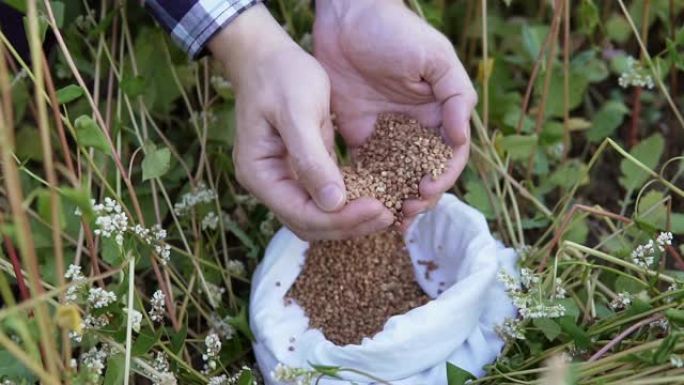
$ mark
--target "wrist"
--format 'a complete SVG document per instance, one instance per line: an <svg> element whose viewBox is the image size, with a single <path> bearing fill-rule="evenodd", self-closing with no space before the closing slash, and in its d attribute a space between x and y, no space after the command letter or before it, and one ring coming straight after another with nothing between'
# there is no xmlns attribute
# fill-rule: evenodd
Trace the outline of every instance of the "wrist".
<svg viewBox="0 0 684 385"><path fill-rule="evenodd" d="M223 64L231 81L235 85L239 87L240 79L245 78L244 71L258 64L275 52L293 45L293 41L272 16L266 7L262 4L256 4L241 14L218 33L208 42L208 47L214 57Z"/></svg>
<svg viewBox="0 0 684 385"><path fill-rule="evenodd" d="M331 12L338 15L345 11L347 11L354 7L360 7L364 8L370 5L380 5L384 3L389 4L404 4L403 0L316 0L316 14L328 12Z"/></svg>

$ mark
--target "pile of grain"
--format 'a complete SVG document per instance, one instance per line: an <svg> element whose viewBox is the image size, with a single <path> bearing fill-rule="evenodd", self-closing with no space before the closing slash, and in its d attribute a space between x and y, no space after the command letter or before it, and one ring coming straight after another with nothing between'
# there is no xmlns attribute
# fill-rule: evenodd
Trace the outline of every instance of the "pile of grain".
<svg viewBox="0 0 684 385"><path fill-rule="evenodd" d="M364 196L376 198L385 204L393 213L397 219L401 219L401 208L404 200L419 198L419 183L425 175L431 175L434 179L445 171L448 160L453 156L453 151L442 139L436 131L422 126L414 119L398 114L381 114L376 122L373 134L358 151L352 166L342 168L349 201Z"/></svg>
<svg viewBox="0 0 684 385"><path fill-rule="evenodd" d="M406 312L427 302L429 298L416 283L414 271L410 257L404 246L401 236L392 230L352 240L338 241L321 241L312 243L307 253L305 266L287 295L296 301L305 311L310 320L309 327L320 329L329 340L338 345L359 344L364 336L372 336L381 330L389 317Z"/></svg>
<svg viewBox="0 0 684 385"><path fill-rule="evenodd" d="M393 229L353 240L311 242L302 271L286 296L288 301L294 300L303 308L310 320L310 327L320 329L327 339L339 345L360 343L363 337L374 335L381 330L389 317L406 312L430 300L416 282L413 266L400 234ZM452 156L452 149L444 143L436 132L423 127L415 120L402 115L381 114L376 123L374 133L359 150L353 166L342 168L350 200L365 196L373 197L383 202L400 221L403 200L419 197L418 185L425 175L438 176L445 170L448 159Z"/></svg>

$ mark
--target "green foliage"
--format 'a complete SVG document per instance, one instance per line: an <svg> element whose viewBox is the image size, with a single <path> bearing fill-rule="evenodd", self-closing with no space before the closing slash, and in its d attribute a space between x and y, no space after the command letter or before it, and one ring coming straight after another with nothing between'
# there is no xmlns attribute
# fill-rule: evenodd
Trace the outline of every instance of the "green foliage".
<svg viewBox="0 0 684 385"><path fill-rule="evenodd" d="M109 148L106 138L101 129L91 117L83 115L74 120L74 126L76 130L76 139L81 146L88 147L92 147L101 151L104 153L108 152Z"/></svg>
<svg viewBox="0 0 684 385"><path fill-rule="evenodd" d="M655 168L662 155L664 148L664 140L661 134L656 133L641 142L630 151L630 155L644 166L650 169ZM628 191L633 191L639 188L646 182L649 177L648 173L631 159L623 159L620 164L620 168L622 176L619 180L621 185Z"/></svg>
<svg viewBox="0 0 684 385"><path fill-rule="evenodd" d="M470 380L475 379L475 377L469 372L457 366L447 362L446 366L447 376L447 381L448 385L462 385L466 384Z"/></svg>
<svg viewBox="0 0 684 385"><path fill-rule="evenodd" d="M168 148L158 148L150 142L147 147L147 152L142 162L143 182L153 178L158 178L166 174L170 167L171 152Z"/></svg>

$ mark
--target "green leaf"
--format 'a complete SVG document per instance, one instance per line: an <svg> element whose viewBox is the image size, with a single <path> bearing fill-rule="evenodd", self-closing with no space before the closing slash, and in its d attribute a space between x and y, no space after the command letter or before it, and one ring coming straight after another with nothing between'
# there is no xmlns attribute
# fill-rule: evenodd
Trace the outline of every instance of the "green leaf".
<svg viewBox="0 0 684 385"><path fill-rule="evenodd" d="M30 371L15 358L12 354L5 350L0 350L0 372L3 377L12 379L16 380L25 379L29 383L35 383L36 380L31 371Z"/></svg>
<svg viewBox="0 0 684 385"><path fill-rule="evenodd" d="M107 361L107 368L104 379L104 385L119 385L124 382L125 356L121 353L117 353L117 354L110 356Z"/></svg>
<svg viewBox="0 0 684 385"><path fill-rule="evenodd" d="M144 328L140 333L133 344L131 351L133 356L141 356L147 353L154 345L160 338L162 330L160 327L155 334L151 329Z"/></svg>
<svg viewBox="0 0 684 385"><path fill-rule="evenodd" d="M467 381L477 378L473 374L457 366L447 362L446 366L447 376L448 385L464 385Z"/></svg>
<svg viewBox="0 0 684 385"><path fill-rule="evenodd" d="M55 19L56 24L58 28L62 28L64 24L65 6L65 4L61 1L50 1L51 8Z"/></svg>
<svg viewBox="0 0 684 385"><path fill-rule="evenodd" d="M625 43L630 37L632 32L630 27L627 21L624 17L620 15L615 14L611 16L605 24L607 36L612 40L618 43Z"/></svg>
<svg viewBox="0 0 684 385"><path fill-rule="evenodd" d="M92 147L106 153L109 151L109 146L105 136L101 129L91 117L86 115L82 115L75 120L74 124L76 131L76 139L79 145L86 147Z"/></svg>
<svg viewBox="0 0 684 385"><path fill-rule="evenodd" d="M594 4L593 0L583 0L580 5L579 10L579 19L582 26L583 32L588 35L591 35L594 31L600 20L599 11L595 4Z"/></svg>
<svg viewBox="0 0 684 385"><path fill-rule="evenodd" d="M187 318L183 324L183 325L179 331L175 331L169 327L170 340L171 344L170 349L175 354L179 354L183 347L187 336L188 330Z"/></svg>
<svg viewBox="0 0 684 385"><path fill-rule="evenodd" d="M676 332L671 334L664 338L662 342L659 346L654 353L652 358L655 365L659 365L663 364L668 361L670 355L672 354L677 342L681 338L681 333Z"/></svg>
<svg viewBox="0 0 684 385"><path fill-rule="evenodd" d="M247 368L246 368L241 371L241 372L239 377L237 381L237 385L251 385L256 382L255 381L254 376L251 370Z"/></svg>
<svg viewBox="0 0 684 385"><path fill-rule="evenodd" d="M120 83L121 88L128 97L133 98L142 95L145 91L145 79L139 75L134 77L127 76L122 79Z"/></svg>
<svg viewBox="0 0 684 385"><path fill-rule="evenodd" d="M318 372L327 376L334 378L340 378L339 374L340 368L336 366L318 365L310 363L309 363L312 368Z"/></svg>
<svg viewBox="0 0 684 385"><path fill-rule="evenodd" d="M92 217L94 214L92 210L92 205L90 199L90 195L85 189L81 188L74 188L66 187L60 189L59 192L66 200L71 202L75 204L81 211L84 216L88 217Z"/></svg>
<svg viewBox="0 0 684 385"><path fill-rule="evenodd" d="M682 213L672 213L671 216L671 231L676 234L684 234L684 214Z"/></svg>
<svg viewBox="0 0 684 385"><path fill-rule="evenodd" d="M26 14L27 12L26 4L26 0L2 0L4 3L10 6L20 12Z"/></svg>
<svg viewBox="0 0 684 385"><path fill-rule="evenodd" d="M170 167L171 154L169 148L163 148L159 149L154 149L146 154L142 162L143 180L144 181L154 178L160 177L167 173Z"/></svg>
<svg viewBox="0 0 684 385"><path fill-rule="evenodd" d="M665 202L663 193L655 190L651 190L639 199L636 219L640 222L648 224L651 228L662 230L666 229L667 215L668 209Z"/></svg>
<svg viewBox="0 0 684 385"><path fill-rule="evenodd" d="M662 155L664 148L664 139L660 133L655 133L632 148L629 153L635 158L648 168L653 170L657 165ZM638 166L630 159L625 158L621 160L620 167L622 175L619 179L620 184L628 191L634 191L638 189L647 181L649 174Z"/></svg>
<svg viewBox="0 0 684 385"><path fill-rule="evenodd" d="M61 104L65 104L75 100L81 97L84 93L83 89L77 85L71 84L62 88L57 91L57 101Z"/></svg>
<svg viewBox="0 0 684 385"><path fill-rule="evenodd" d="M591 341L588 335L585 330L578 326L575 320L571 317L564 316L559 321L562 330L564 331L570 336L575 343L577 347L585 349L591 346Z"/></svg>
<svg viewBox="0 0 684 385"><path fill-rule="evenodd" d="M501 137L498 138L497 143L500 148L506 151L507 154L514 160L523 160L528 159L530 155L534 150L537 144L537 135L519 135L515 134Z"/></svg>
<svg viewBox="0 0 684 385"><path fill-rule="evenodd" d="M102 250L101 254L104 261L113 266L121 266L124 260L121 246L118 245L113 237L103 238L101 240Z"/></svg>
<svg viewBox="0 0 684 385"><path fill-rule="evenodd" d="M675 325L684 326L684 310L678 309L667 309L664 314L669 321L669 322L675 324Z"/></svg>
<svg viewBox="0 0 684 385"><path fill-rule="evenodd" d="M247 310L247 306L242 306L237 316L229 318L228 323L247 337L251 341L255 340L254 336L250 329L249 324Z"/></svg>
<svg viewBox="0 0 684 385"><path fill-rule="evenodd" d="M484 184L479 178L469 178L465 183L466 192L465 197L466 202L480 210L487 219L495 219L495 212Z"/></svg>
<svg viewBox="0 0 684 385"><path fill-rule="evenodd" d="M547 318L538 318L533 320L534 326L540 329L545 336L549 341L553 341L561 332L561 328L556 322L551 319Z"/></svg>
<svg viewBox="0 0 684 385"><path fill-rule="evenodd" d="M532 26L525 24L522 28L521 32L522 36L523 47L528 55L530 60L537 60L542 44L546 37L549 32L549 27L540 25Z"/></svg>
<svg viewBox="0 0 684 385"><path fill-rule="evenodd" d="M622 124L624 117L629 111L622 101L610 100L604 104L594 116L592 127L587 132L587 139L591 142L597 143L612 135L618 127Z"/></svg>
<svg viewBox="0 0 684 385"><path fill-rule="evenodd" d="M648 287L643 285L638 279L626 276L621 275L616 278L614 286L616 293L620 293L624 292L632 294L637 294Z"/></svg>

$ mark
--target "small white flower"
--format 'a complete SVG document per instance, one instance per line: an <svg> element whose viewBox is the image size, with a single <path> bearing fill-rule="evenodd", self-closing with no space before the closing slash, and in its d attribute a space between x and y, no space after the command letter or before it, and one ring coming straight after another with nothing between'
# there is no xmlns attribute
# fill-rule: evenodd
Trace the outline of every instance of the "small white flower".
<svg viewBox="0 0 684 385"><path fill-rule="evenodd" d="M214 230L217 228L219 219L215 212L212 211L205 215L206 216L202 219L201 226L202 230L207 230L209 229Z"/></svg>
<svg viewBox="0 0 684 385"><path fill-rule="evenodd" d="M210 358L217 357L221 349L222 344L218 335L214 332L210 332L205 338L205 342L206 350L205 355Z"/></svg>
<svg viewBox="0 0 684 385"><path fill-rule="evenodd" d="M312 371L308 371L304 369L288 367L281 363L278 363L275 368L271 373L271 377L276 381L283 382L290 384L303 385L310 385L315 377L317 372Z"/></svg>
<svg viewBox="0 0 684 385"><path fill-rule="evenodd" d="M81 325L83 329L100 329L107 326L109 324L110 320L107 314L103 314L96 316L87 313L84 318Z"/></svg>
<svg viewBox="0 0 684 385"><path fill-rule="evenodd" d="M502 338L507 339L516 339L525 340L524 329L520 320L516 319L506 318L503 324L496 326L496 331Z"/></svg>
<svg viewBox="0 0 684 385"><path fill-rule="evenodd" d="M206 286L208 299L211 306L215 308L215 307L219 306L222 301L223 294L225 293L226 289L218 286L207 281Z"/></svg>
<svg viewBox="0 0 684 385"><path fill-rule="evenodd" d="M174 212L179 216L183 216L189 213L195 206L199 204L212 202L216 197L216 193L212 190L207 188L204 183L200 183L195 191L182 194L181 201L174 204Z"/></svg>
<svg viewBox="0 0 684 385"><path fill-rule="evenodd" d="M116 301L117 299L116 295L112 292L103 289L98 287L96 287L89 290L88 300L89 304L95 308L103 308Z"/></svg>
<svg viewBox="0 0 684 385"><path fill-rule="evenodd" d="M75 358L71 358L69 362L69 367L74 370L77 370L78 362Z"/></svg>
<svg viewBox="0 0 684 385"><path fill-rule="evenodd" d="M649 89L653 88L654 83L653 79L646 69L640 63L631 56L627 58L627 70L621 74L618 80L618 84L623 88L627 88L631 86L638 87L645 87Z"/></svg>
<svg viewBox="0 0 684 385"><path fill-rule="evenodd" d="M670 356L670 363L673 367L677 368L681 368L684 367L684 361L680 356L673 354L671 355Z"/></svg>
<svg viewBox="0 0 684 385"><path fill-rule="evenodd" d="M98 350L95 346L88 351L88 352L81 354L81 363L88 371L100 376L105 368L105 362L107 358L108 354L106 349L104 348Z"/></svg>
<svg viewBox="0 0 684 385"><path fill-rule="evenodd" d="M672 244L673 236L671 232L660 232L656 239L656 243L658 244L658 247L661 252L665 250L665 246L668 246Z"/></svg>
<svg viewBox="0 0 684 385"><path fill-rule="evenodd" d="M666 318L662 318L657 320L650 323L649 326L654 329L660 329L664 332L667 332L669 329L669 323L667 319Z"/></svg>
<svg viewBox="0 0 684 385"><path fill-rule="evenodd" d="M174 375L170 371L170 366L167 358L165 353L161 352L156 352L154 361L152 362L152 366L158 374L151 375L154 385L177 385L177 380Z"/></svg>
<svg viewBox="0 0 684 385"><path fill-rule="evenodd" d="M151 308L149 312L150 319L155 322L162 322L164 318L165 314L165 295L160 289L154 292L152 297L150 301Z"/></svg>
<svg viewBox="0 0 684 385"><path fill-rule="evenodd" d="M554 298L557 299L564 299L566 296L566 290L563 286L562 281L560 278L556 278L555 283L555 289Z"/></svg>
<svg viewBox="0 0 684 385"><path fill-rule="evenodd" d="M106 196L104 203L96 204L92 207L97 216L95 222L97 229L93 231L96 235L100 235L105 238L109 238L114 237L116 242L120 247L123 243L123 234L128 230L128 216L124 213L120 204L114 200Z"/></svg>
<svg viewBox="0 0 684 385"><path fill-rule="evenodd" d="M132 330L139 334L141 326L142 318L142 313L137 310L133 309L130 315L132 319ZM127 315L129 313L127 308L125 308L124 311Z"/></svg>
<svg viewBox="0 0 684 385"><path fill-rule="evenodd" d="M237 260L229 260L227 264L226 268L229 273L230 274L234 276L244 276L245 274L245 267L243 263L241 261Z"/></svg>
<svg viewBox="0 0 684 385"><path fill-rule="evenodd" d="M629 293L625 292L620 292L622 293L618 293L616 297L610 302L609 307L614 310L620 310L624 309L630 305L631 303L631 296Z"/></svg>
<svg viewBox="0 0 684 385"><path fill-rule="evenodd" d="M230 385L228 377L224 374L221 375L212 377L211 377L207 383L207 385Z"/></svg>
<svg viewBox="0 0 684 385"><path fill-rule="evenodd" d="M211 331L216 334L224 340L229 340L233 337L235 333L235 329L228 322L230 319L230 315L222 319L215 313L212 313L208 321Z"/></svg>

